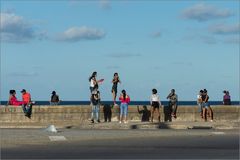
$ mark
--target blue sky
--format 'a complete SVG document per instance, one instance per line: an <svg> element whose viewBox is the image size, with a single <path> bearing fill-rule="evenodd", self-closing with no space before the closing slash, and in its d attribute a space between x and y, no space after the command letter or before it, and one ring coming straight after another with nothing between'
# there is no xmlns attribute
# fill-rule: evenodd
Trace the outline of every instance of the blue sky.
<svg viewBox="0 0 240 160"><path fill-rule="evenodd" d="M233 100L239 100L239 36L240 32L239 1L176 1L110 1L106 0L92 1L63 0L59 1L13 1L1 0L1 99L7 100L9 89L15 89L19 91L24 88L30 91L34 100L48 100L52 90L56 90L62 100L89 100L89 85L88 78L93 71L98 71L98 78L105 78L104 82L100 87L103 100L111 100L111 82L114 72L118 72L122 81L119 90L125 89L133 100L148 100L151 93L151 88L157 88L162 100L166 100L167 95L173 87L181 100L195 100L199 90L204 88L208 89L211 100L222 100L222 90L229 90Z"/></svg>

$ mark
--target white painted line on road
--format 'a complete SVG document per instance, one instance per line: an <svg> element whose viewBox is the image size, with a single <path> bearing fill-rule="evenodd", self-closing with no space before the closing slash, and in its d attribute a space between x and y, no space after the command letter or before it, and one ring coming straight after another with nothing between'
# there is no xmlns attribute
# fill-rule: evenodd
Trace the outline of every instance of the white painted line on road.
<svg viewBox="0 0 240 160"><path fill-rule="evenodd" d="M50 141L66 141L67 139L63 136L49 136Z"/></svg>
<svg viewBox="0 0 240 160"><path fill-rule="evenodd" d="M222 132L212 132L213 134L220 135L224 135L226 133Z"/></svg>

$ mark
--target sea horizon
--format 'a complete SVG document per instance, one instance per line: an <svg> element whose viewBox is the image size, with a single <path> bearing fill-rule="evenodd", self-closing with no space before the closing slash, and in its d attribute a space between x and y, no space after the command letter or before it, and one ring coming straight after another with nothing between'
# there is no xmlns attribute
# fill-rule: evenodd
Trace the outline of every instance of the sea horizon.
<svg viewBox="0 0 240 160"><path fill-rule="evenodd" d="M61 105L89 105L90 103L90 101L62 101L58 104ZM197 105L197 102L195 101L178 101L178 105L182 105L187 106ZM148 101L131 101L129 105L150 105L150 102ZM35 105L50 105L49 101L35 101ZM212 105L223 105L222 101L209 101L209 104ZM113 104L113 101L101 101L102 104ZM233 101L232 100L231 105L240 105L240 102L238 101ZM167 104L168 106L168 101L161 101L162 105L166 106ZM2 105L6 105L7 103L7 101L0 101L1 106ZM120 104L119 100L118 102L117 100L117 104Z"/></svg>

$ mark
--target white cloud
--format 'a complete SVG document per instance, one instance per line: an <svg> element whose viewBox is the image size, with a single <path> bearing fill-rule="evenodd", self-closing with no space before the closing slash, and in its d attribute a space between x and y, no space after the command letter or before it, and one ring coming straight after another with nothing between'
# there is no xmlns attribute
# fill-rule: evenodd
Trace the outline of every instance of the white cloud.
<svg viewBox="0 0 240 160"><path fill-rule="evenodd" d="M223 34L221 35L228 34L239 34L240 32L240 24L229 25L223 24L216 24L218 25L213 25L208 28L209 32L216 34Z"/></svg>
<svg viewBox="0 0 240 160"><path fill-rule="evenodd" d="M100 0L100 7L105 10L111 9L111 5L109 0Z"/></svg>
<svg viewBox="0 0 240 160"><path fill-rule="evenodd" d="M72 27L63 32L58 35L57 40L61 41L74 42L80 41L83 40L96 40L104 38L106 34L104 31L99 29L87 27L85 26L81 26L83 27Z"/></svg>
<svg viewBox="0 0 240 160"><path fill-rule="evenodd" d="M44 32L37 33L33 25L21 16L19 16L11 12L1 12L0 15L0 22L1 40L3 42L18 43L22 43L27 42L36 38L40 40L48 38L47 37L47 33L46 31Z"/></svg>
<svg viewBox="0 0 240 160"><path fill-rule="evenodd" d="M214 19L218 19L227 18L233 15L233 13L228 9L219 9L213 6L205 4L206 3L200 3L185 9L182 13L182 17L188 19L196 20L200 22Z"/></svg>
<svg viewBox="0 0 240 160"><path fill-rule="evenodd" d="M0 24L1 36L1 40L7 42L26 42L36 37L35 36L35 35L33 27L26 21L23 17L15 15L14 13L0 13L1 15Z"/></svg>

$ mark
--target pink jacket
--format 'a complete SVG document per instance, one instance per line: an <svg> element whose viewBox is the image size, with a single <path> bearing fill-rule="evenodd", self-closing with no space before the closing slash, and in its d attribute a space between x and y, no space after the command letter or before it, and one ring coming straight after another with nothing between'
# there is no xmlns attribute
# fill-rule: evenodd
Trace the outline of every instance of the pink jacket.
<svg viewBox="0 0 240 160"><path fill-rule="evenodd" d="M130 98L127 94L125 100L124 100L123 96L120 96L119 99L121 102L122 103L129 103L130 102Z"/></svg>

